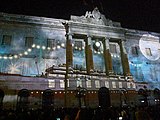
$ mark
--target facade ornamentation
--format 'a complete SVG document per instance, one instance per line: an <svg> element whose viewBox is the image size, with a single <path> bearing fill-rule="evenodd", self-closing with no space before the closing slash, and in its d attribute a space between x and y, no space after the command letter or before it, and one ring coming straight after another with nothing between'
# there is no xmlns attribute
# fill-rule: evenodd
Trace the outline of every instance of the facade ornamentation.
<svg viewBox="0 0 160 120"><path fill-rule="evenodd" d="M79 22L86 23L95 24L109 26L113 26L120 27L120 23L116 22L111 21L113 20L106 19L106 17L102 14L100 13L97 7L91 12L92 11L87 11L85 14L85 16L77 17L79 16L71 16L71 20L73 20L75 22Z"/></svg>
<svg viewBox="0 0 160 120"><path fill-rule="evenodd" d="M121 93L120 89L126 90L125 95L131 98L126 103L134 102L137 104L134 98L139 99L137 96L137 91L145 86L145 88L150 89L160 88L160 67L158 67L160 63L160 58L159 33L149 33L145 31L133 30L121 27L120 23L108 19L95 8L92 12L88 11L84 16L71 16L71 20L67 20L39 17L33 17L29 16L0 13L0 86L0 90L3 90L6 95L4 95L4 104L9 102L10 104L14 103L14 105L8 105L13 107L16 106L17 94L18 93L25 90L30 96L30 106L34 106L35 103L41 105L41 97L46 95L41 95L47 90L51 96L54 95L54 107L65 106L78 106L75 95L76 88L85 89L84 97L88 98L86 101L78 101L86 106L97 107L98 105L98 91L104 87L108 88L111 96L111 104L119 105L121 101L117 100ZM83 99L79 97L79 100Z"/></svg>

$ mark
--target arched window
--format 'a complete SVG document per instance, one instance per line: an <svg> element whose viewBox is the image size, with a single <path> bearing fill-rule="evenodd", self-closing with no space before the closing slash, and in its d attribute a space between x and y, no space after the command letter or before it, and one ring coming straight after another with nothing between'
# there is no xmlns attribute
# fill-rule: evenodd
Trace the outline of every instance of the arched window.
<svg viewBox="0 0 160 120"><path fill-rule="evenodd" d="M29 91L27 89L23 89L19 91L18 94L17 105L17 109L20 110L24 109L28 109L28 105L29 103L28 98L30 95Z"/></svg>

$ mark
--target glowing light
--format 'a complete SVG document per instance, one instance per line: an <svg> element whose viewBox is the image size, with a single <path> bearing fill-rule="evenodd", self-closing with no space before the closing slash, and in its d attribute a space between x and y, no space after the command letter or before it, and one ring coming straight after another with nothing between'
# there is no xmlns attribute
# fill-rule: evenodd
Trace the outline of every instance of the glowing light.
<svg viewBox="0 0 160 120"><path fill-rule="evenodd" d="M65 44L63 43L60 45L63 47L65 47Z"/></svg>
<svg viewBox="0 0 160 120"><path fill-rule="evenodd" d="M44 46L42 46L42 49L45 50L47 48Z"/></svg>
<svg viewBox="0 0 160 120"><path fill-rule="evenodd" d="M40 49L40 46L38 45L35 47L38 49Z"/></svg>
<svg viewBox="0 0 160 120"><path fill-rule="evenodd" d="M23 56L22 52L21 54L20 52L19 56Z"/></svg>
<svg viewBox="0 0 160 120"><path fill-rule="evenodd" d="M40 93L43 94L43 92Z"/></svg>
<svg viewBox="0 0 160 120"><path fill-rule="evenodd" d="M6 56L3 57L4 59L8 59L8 57Z"/></svg>
<svg viewBox="0 0 160 120"><path fill-rule="evenodd" d="M27 51L30 52L33 50L29 48Z"/></svg>
<svg viewBox="0 0 160 120"><path fill-rule="evenodd" d="M72 48L74 45L75 44L72 44Z"/></svg>
<svg viewBox="0 0 160 120"><path fill-rule="evenodd" d="M8 67L8 72L13 74L18 73L20 72L19 68L22 64L18 62L14 64L12 62Z"/></svg>
<svg viewBox="0 0 160 120"><path fill-rule="evenodd" d="M30 93L33 94L33 92Z"/></svg>
<svg viewBox="0 0 160 120"><path fill-rule="evenodd" d="M46 48L49 50L52 48L48 47Z"/></svg>
<svg viewBox="0 0 160 120"><path fill-rule="evenodd" d="M78 49L81 50L81 48Z"/></svg>
<svg viewBox="0 0 160 120"><path fill-rule="evenodd" d="M28 55L28 52L24 52L25 55Z"/></svg>
<svg viewBox="0 0 160 120"><path fill-rule="evenodd" d="M60 49L62 47L59 45L58 44L57 49Z"/></svg>
<svg viewBox="0 0 160 120"><path fill-rule="evenodd" d="M36 93L38 94L38 90Z"/></svg>
<svg viewBox="0 0 160 120"><path fill-rule="evenodd" d="M100 54L100 52L97 53Z"/></svg>
<svg viewBox="0 0 160 120"><path fill-rule="evenodd" d="M82 49L85 49L85 47L82 47Z"/></svg>
<svg viewBox="0 0 160 120"><path fill-rule="evenodd" d="M76 45L75 49L78 49Z"/></svg>
<svg viewBox="0 0 160 120"><path fill-rule="evenodd" d="M101 45L101 43L100 42L96 42L95 44L97 48L98 46L98 49Z"/></svg>
<svg viewBox="0 0 160 120"><path fill-rule="evenodd" d="M55 47L51 48L54 50L57 48Z"/></svg>
<svg viewBox="0 0 160 120"><path fill-rule="evenodd" d="M14 55L14 58L18 58L18 56L16 55Z"/></svg>
<svg viewBox="0 0 160 120"><path fill-rule="evenodd" d="M13 59L14 58L10 56L9 59Z"/></svg>
<svg viewBox="0 0 160 120"><path fill-rule="evenodd" d="M0 59L2 59L2 56L0 56Z"/></svg>
<svg viewBox="0 0 160 120"><path fill-rule="evenodd" d="M37 45L33 44L32 47L35 48L35 46Z"/></svg>

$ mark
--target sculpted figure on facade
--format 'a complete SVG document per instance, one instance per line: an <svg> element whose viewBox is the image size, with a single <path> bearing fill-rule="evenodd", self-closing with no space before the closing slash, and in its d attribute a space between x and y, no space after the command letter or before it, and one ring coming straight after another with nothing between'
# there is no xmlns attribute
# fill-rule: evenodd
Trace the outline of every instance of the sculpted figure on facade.
<svg viewBox="0 0 160 120"><path fill-rule="evenodd" d="M97 7L91 12L92 11L86 11L85 15L83 16L78 17L80 16L71 16L71 20L73 20L75 22L88 23L101 25L110 26L120 26L120 24L116 22L111 22L113 21L109 19L105 19L107 18L102 14L100 13Z"/></svg>

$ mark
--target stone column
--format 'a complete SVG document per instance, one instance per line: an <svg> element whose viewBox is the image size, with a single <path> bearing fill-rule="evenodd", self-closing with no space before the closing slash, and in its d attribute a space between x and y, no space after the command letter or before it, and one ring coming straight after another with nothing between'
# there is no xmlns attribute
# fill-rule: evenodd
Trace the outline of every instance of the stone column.
<svg viewBox="0 0 160 120"><path fill-rule="evenodd" d="M92 43L91 38L92 37L88 36L87 37L85 41L86 45L85 46L85 51L86 59L86 63L87 73L88 73L92 72L90 71L94 69L93 60L93 56L91 46L91 41Z"/></svg>
<svg viewBox="0 0 160 120"><path fill-rule="evenodd" d="M121 40L119 43L120 47L121 55L121 59L122 63L123 73L125 76L130 75L130 71L129 64L128 60L127 53L124 47L124 41Z"/></svg>
<svg viewBox="0 0 160 120"><path fill-rule="evenodd" d="M104 50L104 57L105 63L106 75L109 75L113 73L112 63L112 59L111 54L109 48L110 50L109 45L109 39L107 38L105 38L103 42Z"/></svg>

